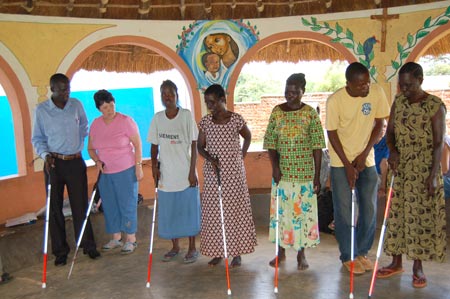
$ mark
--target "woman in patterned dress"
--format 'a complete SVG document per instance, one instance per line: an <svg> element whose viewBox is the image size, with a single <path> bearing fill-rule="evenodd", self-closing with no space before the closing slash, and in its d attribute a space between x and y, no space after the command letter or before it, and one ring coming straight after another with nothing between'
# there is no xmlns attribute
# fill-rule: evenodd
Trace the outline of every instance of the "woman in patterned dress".
<svg viewBox="0 0 450 299"><path fill-rule="evenodd" d="M243 158L244 160L251 141L251 133L244 120L240 115L226 109L225 92L221 85L214 84L207 88L204 94L205 104L211 113L203 117L199 123L198 152L205 160L203 167L204 183L201 201L202 214L201 225L201 237L200 250L202 254L213 258L208 264L213 267L218 264L224 256L223 235L222 231L218 189L217 170L220 169L221 186L227 249L228 255L233 256L230 266L237 267L241 265L241 255L253 252L256 245L256 234L253 220ZM245 140L241 149L240 135Z"/></svg>
<svg viewBox="0 0 450 299"><path fill-rule="evenodd" d="M407 258L413 260L413 267L412 286L418 288L426 287L427 280L423 271L422 261L431 260L442 262L445 257L446 246L445 217L445 205L440 164L444 133L446 108L441 99L422 90L423 72L422 68L418 63L408 62L399 70L399 87L401 92L394 101L391 112L387 130L387 141L390 151L389 164L392 170L396 175L394 182L394 190L388 222L384 247L385 252L393 257L391 264L377 271L378 278L386 278L403 272L401 255L405 254Z"/></svg>
<svg viewBox="0 0 450 299"><path fill-rule="evenodd" d="M264 148L268 150L272 168L272 189L269 232L269 240L275 243L276 215L276 193L278 189L279 195L279 246L278 256L280 262L286 260L285 248L294 248L297 252L298 270L304 270L309 267L305 255L305 248L314 247L320 243L318 223L317 196L320 190L320 175L322 150L325 146L323 131L317 111L313 108L301 102L302 95L304 94L306 83L304 74L292 74L286 81L285 94L286 102L275 107L272 111L264 139ZM275 258L269 264L275 267Z"/></svg>

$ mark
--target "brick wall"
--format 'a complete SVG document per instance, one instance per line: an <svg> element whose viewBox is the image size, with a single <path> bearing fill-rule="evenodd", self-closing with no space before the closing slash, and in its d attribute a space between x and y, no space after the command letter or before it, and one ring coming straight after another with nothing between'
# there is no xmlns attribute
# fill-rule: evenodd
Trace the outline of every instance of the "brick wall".
<svg viewBox="0 0 450 299"><path fill-rule="evenodd" d="M255 142L262 141L272 109L277 105L284 102L285 100L284 96L262 96L260 102L248 103L236 103L234 106L234 111L242 115L246 121L252 133L252 141ZM331 93L307 93L303 96L302 101L315 107L319 105L321 113L320 115L323 127L325 126L326 104L326 100ZM450 108L450 89L446 90L434 90L426 91L437 96L444 100L448 111ZM450 115L448 112L446 121L447 125L447 132L450 132Z"/></svg>

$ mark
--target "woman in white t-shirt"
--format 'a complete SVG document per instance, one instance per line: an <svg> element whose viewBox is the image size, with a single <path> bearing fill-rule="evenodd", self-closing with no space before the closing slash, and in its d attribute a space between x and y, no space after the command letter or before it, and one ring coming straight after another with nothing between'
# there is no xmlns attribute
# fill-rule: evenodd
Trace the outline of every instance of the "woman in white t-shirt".
<svg viewBox="0 0 450 299"><path fill-rule="evenodd" d="M184 237L189 237L189 249L184 258L184 263L192 263L197 260L198 254L195 244L195 237L200 231L200 201L196 168L197 151L196 149L198 130L191 112L178 106L178 98L177 87L171 80L165 80L160 87L162 102L166 109L155 114L150 126L148 140L151 144L152 171L154 180L158 183L158 233L161 238L172 240L172 249L164 255L163 260L167 262L172 260L180 253L179 238ZM160 164L158 168L158 155Z"/></svg>

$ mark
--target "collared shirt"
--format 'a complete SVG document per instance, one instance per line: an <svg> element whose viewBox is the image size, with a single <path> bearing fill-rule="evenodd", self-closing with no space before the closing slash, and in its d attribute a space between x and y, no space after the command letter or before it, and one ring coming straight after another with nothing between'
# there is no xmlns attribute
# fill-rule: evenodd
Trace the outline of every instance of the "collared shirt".
<svg viewBox="0 0 450 299"><path fill-rule="evenodd" d="M45 160L45 156L51 152L67 155L75 154L82 151L84 144L84 140L88 133L88 121L83 107L80 101L70 98L63 109L58 108L51 99L41 103L36 108L34 118L34 122L32 138L32 143L36 153Z"/></svg>

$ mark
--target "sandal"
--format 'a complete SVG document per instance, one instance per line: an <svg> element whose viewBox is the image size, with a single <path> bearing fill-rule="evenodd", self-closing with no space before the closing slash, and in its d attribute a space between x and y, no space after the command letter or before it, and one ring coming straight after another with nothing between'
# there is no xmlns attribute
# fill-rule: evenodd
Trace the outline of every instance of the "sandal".
<svg viewBox="0 0 450 299"><path fill-rule="evenodd" d="M126 242L122 248L120 253L124 255L133 253L137 247L137 243L135 242Z"/></svg>
<svg viewBox="0 0 450 299"><path fill-rule="evenodd" d="M162 259L163 262L169 262L173 260L177 255L178 257L179 251L170 250L170 251L166 253Z"/></svg>
<svg viewBox="0 0 450 299"><path fill-rule="evenodd" d="M415 288L423 288L427 286L427 280L425 275L421 276L421 277L414 275L412 277L413 281L412 282L412 286Z"/></svg>
<svg viewBox="0 0 450 299"><path fill-rule="evenodd" d="M405 271L402 269L397 269L386 267L382 268L377 271L377 278L379 278L383 279L384 278L388 278L395 275L403 273Z"/></svg>
<svg viewBox="0 0 450 299"><path fill-rule="evenodd" d="M195 251L189 255L189 253L185 255L183 262L186 264L192 263L196 262L199 255L198 251Z"/></svg>

